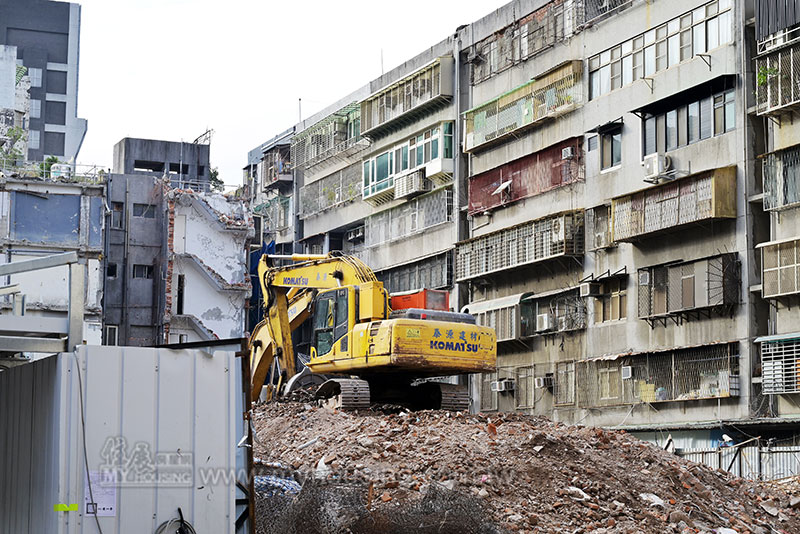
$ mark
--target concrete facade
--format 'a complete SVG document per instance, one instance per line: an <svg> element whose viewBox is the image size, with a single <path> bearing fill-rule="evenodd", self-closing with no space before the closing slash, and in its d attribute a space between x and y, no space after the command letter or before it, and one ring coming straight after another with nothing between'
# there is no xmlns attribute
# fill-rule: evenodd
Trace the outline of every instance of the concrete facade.
<svg viewBox="0 0 800 534"><path fill-rule="evenodd" d="M208 145L125 138L114 146L114 172L109 176L106 251L105 257L104 344L151 346L167 343L241 337L244 331L245 297L250 288L246 267L246 242L252 235L252 219L241 201L208 192ZM182 173L168 172L172 166L186 165Z"/></svg>
<svg viewBox="0 0 800 534"><path fill-rule="evenodd" d="M757 42L754 2L679 0L674 2L518 1L498 9L293 128L292 159L295 181L300 187L296 246L309 253L340 249L363 258L392 291L435 287L451 289L451 305L499 331L498 371L472 380L474 410L526 411L562 421L653 432L667 431L709 444L718 439L711 429L762 424L764 433L779 437L798 416L800 323L791 308L800 290L800 220L797 216L800 130L790 118L800 101L800 65L794 59L799 30L790 26ZM377 158L427 134L450 120L453 125L453 161L435 170L426 164L424 177L437 177L408 197L396 193L406 168L375 177L376 167L396 164L398 157ZM424 70L434 62L448 74L433 82L434 96L418 105L407 105L404 83L411 79L410 98L426 94ZM444 191L451 200L436 204L430 219L420 218L428 201ZM306 136L332 139L313 150L302 144ZM445 267L445 279L430 277L438 257ZM780 349L772 360L762 354L765 346Z"/></svg>
<svg viewBox="0 0 800 534"><path fill-rule="evenodd" d="M17 51L15 46L0 45L0 168L6 169L17 166L19 160L24 160L27 155L29 136L30 106L30 80L25 67L16 64Z"/></svg>
<svg viewBox="0 0 800 534"><path fill-rule="evenodd" d="M114 146L113 159L113 173L146 175L158 178L168 177L172 187L202 191L209 191L210 170L209 163L210 145L206 144L132 138L123 138Z"/></svg>
<svg viewBox="0 0 800 534"><path fill-rule="evenodd" d="M97 177L74 177L68 181L15 178L5 178L0 183L0 243L3 251L1 263L7 263L74 251L86 261L85 298L83 340L90 344L101 344L103 285L101 258L103 250L103 217L105 186ZM0 306L4 313L40 317L67 318L69 302L69 267L65 265L44 271L26 272L3 277L3 286L19 285L1 297Z"/></svg>
<svg viewBox="0 0 800 534"><path fill-rule="evenodd" d="M0 44L16 46L18 64L25 66L31 79L30 98L36 111L30 119L30 131L34 133L26 157L32 161L42 161L48 156L56 156L64 162L75 162L86 132L87 121L77 117L77 102L81 7L77 4L39 0L2 0L0 4Z"/></svg>

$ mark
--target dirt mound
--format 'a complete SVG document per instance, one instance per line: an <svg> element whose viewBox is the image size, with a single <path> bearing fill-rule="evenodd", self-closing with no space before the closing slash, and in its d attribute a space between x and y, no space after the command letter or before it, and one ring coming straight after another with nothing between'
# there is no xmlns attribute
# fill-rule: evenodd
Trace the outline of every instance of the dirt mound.
<svg viewBox="0 0 800 534"><path fill-rule="evenodd" d="M452 532L644 533L800 533L800 498L790 498L778 489L740 479L726 473L684 460L624 433L585 427L574 427L520 414L473 415L439 411L390 413L378 412L334 412L305 403L290 402L258 406L254 416L258 437L254 453L265 461L283 463L304 486L300 494L261 514L259 532ZM279 519L280 530L264 530L267 524Z"/></svg>

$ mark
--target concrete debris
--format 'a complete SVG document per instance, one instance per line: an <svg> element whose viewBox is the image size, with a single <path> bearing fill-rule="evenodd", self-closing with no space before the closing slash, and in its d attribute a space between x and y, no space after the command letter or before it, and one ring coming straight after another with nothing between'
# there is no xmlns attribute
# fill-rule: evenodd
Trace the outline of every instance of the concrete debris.
<svg viewBox="0 0 800 534"><path fill-rule="evenodd" d="M623 432L565 425L542 418L510 413L488 416L438 411L400 412L396 410L343 412L308 406L307 402L285 402L257 405L253 417L259 440L254 452L265 461L295 467L292 476L304 486L323 476L328 487L348 487L361 496L350 513L364 525L365 517L373 521L412 509L444 522L460 515L439 516L426 508L426 496L433 491L438 502L449 502L447 495L462 496L465 510L473 506L492 522L486 532L605 534L637 533L736 534L786 534L800 532L800 501L772 485L743 480L730 474L687 461ZM381 530L361 530L349 527L351 532L385 532Z"/></svg>

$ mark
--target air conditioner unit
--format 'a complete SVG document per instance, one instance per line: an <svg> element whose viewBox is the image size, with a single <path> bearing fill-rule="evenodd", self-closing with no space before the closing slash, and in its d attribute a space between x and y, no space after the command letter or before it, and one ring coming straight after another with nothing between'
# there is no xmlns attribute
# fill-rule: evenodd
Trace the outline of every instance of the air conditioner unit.
<svg viewBox="0 0 800 534"><path fill-rule="evenodd" d="M622 366L621 369L621 378L624 380L628 380L632 378L632 367L630 366Z"/></svg>
<svg viewBox="0 0 800 534"><path fill-rule="evenodd" d="M574 147L564 147L566 148L562 148L562 160L569 160L573 158L574 156Z"/></svg>
<svg viewBox="0 0 800 534"><path fill-rule="evenodd" d="M364 231L365 227L362 225L347 231L346 236L346 240L350 242L354 242L359 241L364 239Z"/></svg>
<svg viewBox="0 0 800 534"><path fill-rule="evenodd" d="M508 378L500 381L503 385L503 389L502 391L510 392L515 390L515 380L512 378Z"/></svg>
<svg viewBox="0 0 800 534"><path fill-rule="evenodd" d="M656 154L651 154L644 157L644 166L645 170L644 175L644 180L655 184L662 175L670 169L671 161L669 157L662 154Z"/></svg>
<svg viewBox="0 0 800 534"><path fill-rule="evenodd" d="M543 314L538 314L536 317L536 332L543 332L552 330L554 325L551 316L548 312Z"/></svg>
<svg viewBox="0 0 800 534"><path fill-rule="evenodd" d="M593 282L580 283L580 297L594 297L602 295L602 284Z"/></svg>
<svg viewBox="0 0 800 534"><path fill-rule="evenodd" d="M493 392L501 392L505 391L505 381L501 380L499 381L492 381L490 385L490 390Z"/></svg>
<svg viewBox="0 0 800 534"><path fill-rule="evenodd" d="M535 377L535 388L540 389L547 388L551 388L553 385L553 376L545 376L543 377Z"/></svg>

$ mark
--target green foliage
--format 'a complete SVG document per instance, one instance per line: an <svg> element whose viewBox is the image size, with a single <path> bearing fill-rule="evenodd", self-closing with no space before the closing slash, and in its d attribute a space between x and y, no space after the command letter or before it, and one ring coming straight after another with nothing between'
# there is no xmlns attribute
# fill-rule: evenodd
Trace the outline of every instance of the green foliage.
<svg viewBox="0 0 800 534"><path fill-rule="evenodd" d="M213 191L217 191L222 192L224 188L224 183L219 177L219 173L218 168L215 167L210 169L209 178L210 186Z"/></svg>
<svg viewBox="0 0 800 534"><path fill-rule="evenodd" d="M765 66L761 66L758 70L757 75L757 84L760 88L766 85L771 77L778 76L779 72L777 68L769 68Z"/></svg>
<svg viewBox="0 0 800 534"><path fill-rule="evenodd" d="M24 160L24 154L15 146L20 139L25 135L25 131L19 127L12 127L7 132L8 141L4 144L0 150L0 159L7 160L11 166L16 166L18 160Z"/></svg>

